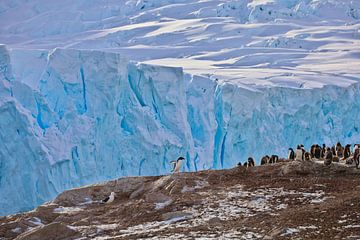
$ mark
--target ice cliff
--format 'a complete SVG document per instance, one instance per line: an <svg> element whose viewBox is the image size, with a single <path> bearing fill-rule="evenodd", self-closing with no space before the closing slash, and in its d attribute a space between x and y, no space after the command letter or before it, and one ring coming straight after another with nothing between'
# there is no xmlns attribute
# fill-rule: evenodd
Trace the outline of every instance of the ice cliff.
<svg viewBox="0 0 360 240"><path fill-rule="evenodd" d="M118 54L98 51L58 49L48 53L41 51L10 51L2 44L0 63L1 96L0 107L0 137L2 145L0 154L0 213L5 214L27 210L53 197L64 189L123 176L168 174L170 169L169 161L181 155L187 158L182 170L189 171L229 168L251 155L257 158L266 153L286 154L287 147L303 142L307 146L313 143L352 142L360 140L360 106L358 98L360 89L357 83L345 88L329 86L315 89L267 88L257 90L242 88L233 83L218 84L213 80L183 73L181 68L154 66L130 62ZM16 64L25 58L34 64L29 66Z"/></svg>

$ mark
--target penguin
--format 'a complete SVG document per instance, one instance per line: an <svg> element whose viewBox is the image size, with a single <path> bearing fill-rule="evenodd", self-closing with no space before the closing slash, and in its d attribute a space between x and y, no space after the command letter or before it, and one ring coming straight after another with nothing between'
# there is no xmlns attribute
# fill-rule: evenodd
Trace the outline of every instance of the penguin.
<svg viewBox="0 0 360 240"><path fill-rule="evenodd" d="M358 168L359 170L360 158L360 154L358 154L356 159L355 160L357 170Z"/></svg>
<svg viewBox="0 0 360 240"><path fill-rule="evenodd" d="M343 157L343 153L344 149L341 144L342 143L338 142L335 147L335 149L336 155L339 159Z"/></svg>
<svg viewBox="0 0 360 240"><path fill-rule="evenodd" d="M313 158L311 158L311 154L309 152L305 152L304 157L305 160L309 161Z"/></svg>
<svg viewBox="0 0 360 240"><path fill-rule="evenodd" d="M354 153L354 154L353 158L356 164L357 169L359 165L360 155L360 149L358 144L355 144Z"/></svg>
<svg viewBox="0 0 360 240"><path fill-rule="evenodd" d="M317 144L315 145L314 154L314 158L319 159L321 158L321 154L322 150L320 146Z"/></svg>
<svg viewBox="0 0 360 240"><path fill-rule="evenodd" d="M305 155L306 151L304 146L302 143L300 146L303 153L303 161L305 159Z"/></svg>
<svg viewBox="0 0 360 240"><path fill-rule="evenodd" d="M270 159L268 155L267 155L261 158L260 166L261 165L265 165L269 163L269 159Z"/></svg>
<svg viewBox="0 0 360 240"><path fill-rule="evenodd" d="M276 163L277 162L279 158L278 159L278 155L272 155L270 159L270 163Z"/></svg>
<svg viewBox="0 0 360 240"><path fill-rule="evenodd" d="M278 155L274 155L275 159L275 163L277 163L279 160L279 156Z"/></svg>
<svg viewBox="0 0 360 240"><path fill-rule="evenodd" d="M242 165L246 168L248 167L248 163L246 162Z"/></svg>
<svg viewBox="0 0 360 240"><path fill-rule="evenodd" d="M324 144L322 145L321 158L324 158L325 156L326 149L326 145Z"/></svg>
<svg viewBox="0 0 360 240"><path fill-rule="evenodd" d="M186 160L182 157L180 157L175 161L174 161L169 162L173 164L173 169L170 171L174 173L179 173L181 169L182 161Z"/></svg>
<svg viewBox="0 0 360 240"><path fill-rule="evenodd" d="M315 144L314 143L311 147L310 152L311 158L314 158L315 156L315 150L317 145Z"/></svg>
<svg viewBox="0 0 360 240"><path fill-rule="evenodd" d="M238 162L237 166L240 167L242 166L241 162Z"/></svg>
<svg viewBox="0 0 360 240"><path fill-rule="evenodd" d="M327 147L325 154L325 158L324 163L326 166L330 165L332 162L333 157L333 153L331 149L329 148L331 147Z"/></svg>
<svg viewBox="0 0 360 240"><path fill-rule="evenodd" d="M342 159L344 160L350 157L351 155L351 148L350 150L351 145L349 144L347 144L344 149L343 153L343 157Z"/></svg>
<svg viewBox="0 0 360 240"><path fill-rule="evenodd" d="M332 146L331 149L333 156L335 156L336 155L335 146Z"/></svg>
<svg viewBox="0 0 360 240"><path fill-rule="evenodd" d="M247 166L250 167L254 167L255 166L255 162L253 158L251 157L248 158L248 162Z"/></svg>
<svg viewBox="0 0 360 240"><path fill-rule="evenodd" d="M288 157L289 160L294 160L295 158L295 153L293 149L291 148L289 148Z"/></svg>
<svg viewBox="0 0 360 240"><path fill-rule="evenodd" d="M299 160L300 161L304 160L304 149L300 146L302 145L298 145L295 153L295 160Z"/></svg>
<svg viewBox="0 0 360 240"><path fill-rule="evenodd" d="M113 192L111 192L110 196L107 197L100 202L108 204L113 202L115 198L115 193Z"/></svg>

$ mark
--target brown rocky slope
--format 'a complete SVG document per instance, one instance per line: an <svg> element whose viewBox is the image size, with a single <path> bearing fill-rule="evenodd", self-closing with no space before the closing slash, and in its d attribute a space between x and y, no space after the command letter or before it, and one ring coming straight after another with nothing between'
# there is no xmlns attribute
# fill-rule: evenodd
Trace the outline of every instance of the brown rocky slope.
<svg viewBox="0 0 360 240"><path fill-rule="evenodd" d="M303 161L305 162L293 161L249 168L239 167L227 170L213 170L152 177L129 177L67 191L61 194L53 201L40 206L33 211L0 218L0 239L198 239L353 239L360 239L360 171L352 166L336 163L325 167L321 162ZM109 204L104 204L98 201L109 195L113 190L116 194L115 201Z"/></svg>

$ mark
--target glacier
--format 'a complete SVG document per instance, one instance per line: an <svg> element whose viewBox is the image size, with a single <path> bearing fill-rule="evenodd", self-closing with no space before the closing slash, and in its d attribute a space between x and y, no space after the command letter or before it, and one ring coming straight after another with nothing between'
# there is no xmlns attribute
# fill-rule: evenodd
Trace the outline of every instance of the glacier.
<svg viewBox="0 0 360 240"><path fill-rule="evenodd" d="M125 176L136 176L169 174L171 166L168 162L182 155L186 159L182 171L230 168L252 156L258 161L265 154L287 155L287 148L302 143L308 148L312 143L355 143L360 141L359 104L360 60L360 5L358 1L308 0L211 0L205 1L171 0L84 1L49 1L3 0L0 5L0 109L0 216L30 210L67 189Z"/></svg>
<svg viewBox="0 0 360 240"><path fill-rule="evenodd" d="M169 174L170 168L169 161L179 156L185 156L186 160L182 171L230 168L252 156L258 159L264 154L277 153L284 156L288 147L302 142L308 147L315 142L330 144L336 142L356 142L360 137L360 104L358 100L360 88L358 82L345 88L330 86L314 89L279 88L247 89L230 83L220 84L211 79L184 73L181 68L155 66L131 62L119 54L86 50L56 49L43 58L44 52L31 51L24 54L31 60L37 61L39 74L32 69L32 79L15 78L30 70L10 64L24 58L17 51L13 52L2 46L1 82L6 90L1 92L0 113L0 135L3 146L0 150L0 204L2 214L28 210L41 203L50 199L65 189L124 176ZM28 83L38 82L38 88L30 87Z"/></svg>

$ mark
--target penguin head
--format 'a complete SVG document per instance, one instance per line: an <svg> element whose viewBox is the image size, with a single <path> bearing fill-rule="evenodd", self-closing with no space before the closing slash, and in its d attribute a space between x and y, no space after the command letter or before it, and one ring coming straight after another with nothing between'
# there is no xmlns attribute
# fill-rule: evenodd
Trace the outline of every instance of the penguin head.
<svg viewBox="0 0 360 240"><path fill-rule="evenodd" d="M176 160L179 161L186 160L182 157L180 157Z"/></svg>
<svg viewBox="0 0 360 240"><path fill-rule="evenodd" d="M112 191L110 195L115 196L115 193L113 192Z"/></svg>

